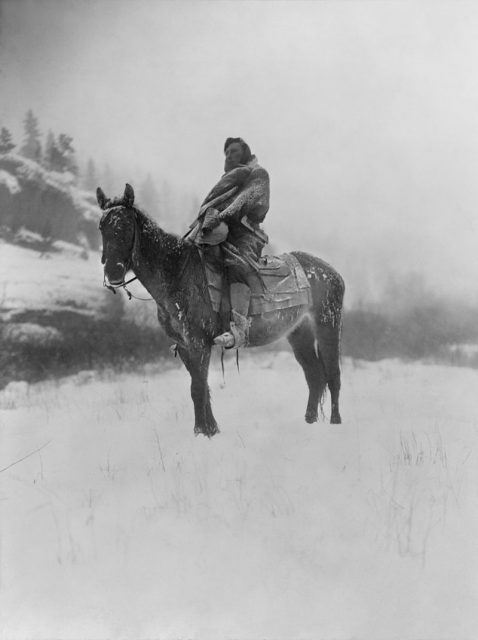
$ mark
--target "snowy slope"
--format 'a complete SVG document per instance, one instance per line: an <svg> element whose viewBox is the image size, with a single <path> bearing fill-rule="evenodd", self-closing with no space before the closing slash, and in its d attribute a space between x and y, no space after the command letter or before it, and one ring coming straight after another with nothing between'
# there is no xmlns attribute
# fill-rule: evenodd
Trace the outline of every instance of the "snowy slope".
<svg viewBox="0 0 478 640"><path fill-rule="evenodd" d="M193 413L189 395L189 380L184 368L162 372L151 368L136 376L102 377L90 372L51 384L13 384L1 393L0 504L2 515L2 569L0 626L4 640L60 638L65 639L284 639L468 639L478 636L477 533L478 372L469 370L384 361L378 364L344 363L342 402L343 426L307 425L303 420L306 398L304 377L289 353L242 356L240 375L228 359L224 387L218 363L214 362L210 378L215 412L223 432L211 440L193 436Z"/></svg>
<svg viewBox="0 0 478 640"><path fill-rule="evenodd" d="M5 187L11 195L19 194L23 187L32 181L44 187L50 187L62 193L70 199L77 209L78 215L97 222L99 218L99 211L94 198L94 194L75 186L76 178L70 171L61 172L48 170L39 163L20 154L11 152L3 155L0 160L2 166L0 170L0 186Z"/></svg>
<svg viewBox="0 0 478 640"><path fill-rule="evenodd" d="M2 314L5 320L13 314L26 309L44 309L52 311L69 308L93 311L101 306L106 295L102 287L103 276L100 255L96 252L85 253L80 247L58 242L53 246L60 250L44 254L38 251L11 244L0 240L0 258L1 268L0 285L2 293ZM85 254L89 259L81 259ZM5 311L9 312L5 319Z"/></svg>
<svg viewBox="0 0 478 640"><path fill-rule="evenodd" d="M53 250L45 254L40 251L15 245L0 239L0 319L5 321L15 317L17 313L27 310L44 310L50 312L69 310L93 315L101 312L104 305L111 301L113 294L103 287L103 268L101 264L101 253L96 251L88 251L79 246L60 241L53 242ZM141 316L145 309L154 317L154 305L146 305L140 300L129 305L132 315ZM135 281L128 288L136 297L149 297L146 291L139 282ZM127 300L125 293L120 293L120 299Z"/></svg>
<svg viewBox="0 0 478 640"><path fill-rule="evenodd" d="M104 287L100 253L62 242L56 241L48 252L21 247L0 240L0 389L13 380L35 381L75 372L83 368L117 366L127 363L145 363L167 352L168 344L154 314L155 306L142 286L137 281L128 286L131 293L148 301L138 300L128 301L124 292L115 295Z"/></svg>

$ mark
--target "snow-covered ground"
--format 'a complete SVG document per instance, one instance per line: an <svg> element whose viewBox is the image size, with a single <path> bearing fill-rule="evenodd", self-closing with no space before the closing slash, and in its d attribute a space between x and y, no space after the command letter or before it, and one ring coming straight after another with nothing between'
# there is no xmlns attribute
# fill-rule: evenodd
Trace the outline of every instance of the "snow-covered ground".
<svg viewBox="0 0 478 640"><path fill-rule="evenodd" d="M0 261L2 273L0 277L0 310L4 319L8 319L8 315L29 309L43 309L56 310L69 308L94 310L101 306L107 293L102 286L103 277L100 254L96 252L85 253L89 259L81 259L82 248L59 241L55 243L56 252L44 254L38 251L17 246L0 240Z"/></svg>
<svg viewBox="0 0 478 640"><path fill-rule="evenodd" d="M44 253L40 251L12 244L0 239L0 321L7 322L16 321L16 315L28 311L45 311L50 313L67 310L101 317L104 307L112 302L119 303L123 301L126 315L140 323L147 323L159 328L154 303L150 302L148 293L137 280L128 286L129 291L140 300L129 301L125 293L120 291L113 300L113 294L103 287L103 268L101 264L101 252L87 251L82 247L61 241L55 241L51 252ZM37 235L30 233L33 238Z"/></svg>
<svg viewBox="0 0 478 640"><path fill-rule="evenodd" d="M343 362L342 425L304 423L306 392L303 375L290 354L259 353L242 357L239 374L231 357L226 363L225 387L218 362L213 363L210 380L216 416L223 431L213 439L194 437L188 375L184 369L146 369L142 375L104 376L88 372L58 382L32 385L13 383L0 394L1 625L2 639L196 639L200 640L329 639L469 639L478 637L478 417L478 371L389 361L372 364Z"/></svg>

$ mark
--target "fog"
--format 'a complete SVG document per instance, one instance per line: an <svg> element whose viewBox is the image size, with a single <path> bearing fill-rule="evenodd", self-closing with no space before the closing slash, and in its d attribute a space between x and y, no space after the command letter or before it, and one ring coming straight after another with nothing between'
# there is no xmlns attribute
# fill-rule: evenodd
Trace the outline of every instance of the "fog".
<svg viewBox="0 0 478 640"><path fill-rule="evenodd" d="M0 395L2 583L1 627L5 638L245 638L281 637L326 638L469 638L476 635L477 443L477 280L478 4L471 2L376 1L0 0L0 122L21 146L25 113L31 108L43 133L70 134L82 169L89 158L112 167L119 195L127 180L138 190L147 173L200 201L223 172L223 143L228 136L243 136L271 176L271 206L265 222L273 251L306 250L327 260L344 276L346 287L342 357L341 425L303 423L307 391L302 370L282 347L240 353L241 365L230 352L223 369L217 352L208 377L221 434L213 439L194 437L189 375L169 351L171 340L158 330L153 305L134 281L132 301L103 289L100 253L76 245L75 208L69 214L73 234L48 254L45 233L31 234L38 245L0 240L1 340ZM71 186L83 208L89 195ZM39 181L35 194L49 216ZM4 170L4 192L15 178ZM68 218L59 197L60 221ZM95 208L89 220L96 234Z"/></svg>
<svg viewBox="0 0 478 640"><path fill-rule="evenodd" d="M377 297L391 274L415 275L431 290L476 299L477 253L475 246L478 154L478 6L471 2L187 2L107 0L2 0L1 5L1 97L0 126L7 126L20 140L24 112L31 107L44 128L71 134L79 157L94 157L110 164L133 185L147 171L158 181L165 178L202 198L222 172L224 139L230 135L244 137L271 175L271 206L265 225L276 250L306 249L330 261L348 282L348 300Z"/></svg>

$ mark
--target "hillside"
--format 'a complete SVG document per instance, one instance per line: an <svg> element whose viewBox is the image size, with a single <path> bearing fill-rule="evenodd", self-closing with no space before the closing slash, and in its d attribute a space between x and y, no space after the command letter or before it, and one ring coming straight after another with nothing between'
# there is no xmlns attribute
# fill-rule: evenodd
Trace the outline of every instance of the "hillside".
<svg viewBox="0 0 478 640"><path fill-rule="evenodd" d="M0 389L12 380L33 381L86 369L111 367L122 368L156 359L162 354L166 354L169 342L161 331L154 316L154 305L144 302L128 303L123 293L113 294L102 286L103 277L99 252L86 250L80 247L60 241L53 242L47 251L15 245L0 239L1 274L0 279ZM41 245L41 237L35 234L23 232L18 237L32 246ZM139 284L131 289L143 296L147 295Z"/></svg>
<svg viewBox="0 0 478 640"><path fill-rule="evenodd" d="M38 233L45 239L57 239L91 248L99 248L99 237L97 231L99 212L94 194L81 190L74 185L74 176L68 172L48 171L36 162L14 153L0 155L0 227L3 236L12 237L22 228Z"/></svg>

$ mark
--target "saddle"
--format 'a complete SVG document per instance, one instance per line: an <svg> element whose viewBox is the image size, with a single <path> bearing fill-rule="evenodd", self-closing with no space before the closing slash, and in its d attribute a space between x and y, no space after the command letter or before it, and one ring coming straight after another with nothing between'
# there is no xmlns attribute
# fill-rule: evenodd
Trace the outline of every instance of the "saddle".
<svg viewBox="0 0 478 640"><path fill-rule="evenodd" d="M298 260L291 254L284 253L278 256L264 256L256 263L257 269L248 283L251 289L251 298L248 316L255 316L283 309L312 304L310 285L303 269ZM210 300L213 310L222 314L228 304L227 285L223 272L216 263L203 261Z"/></svg>

